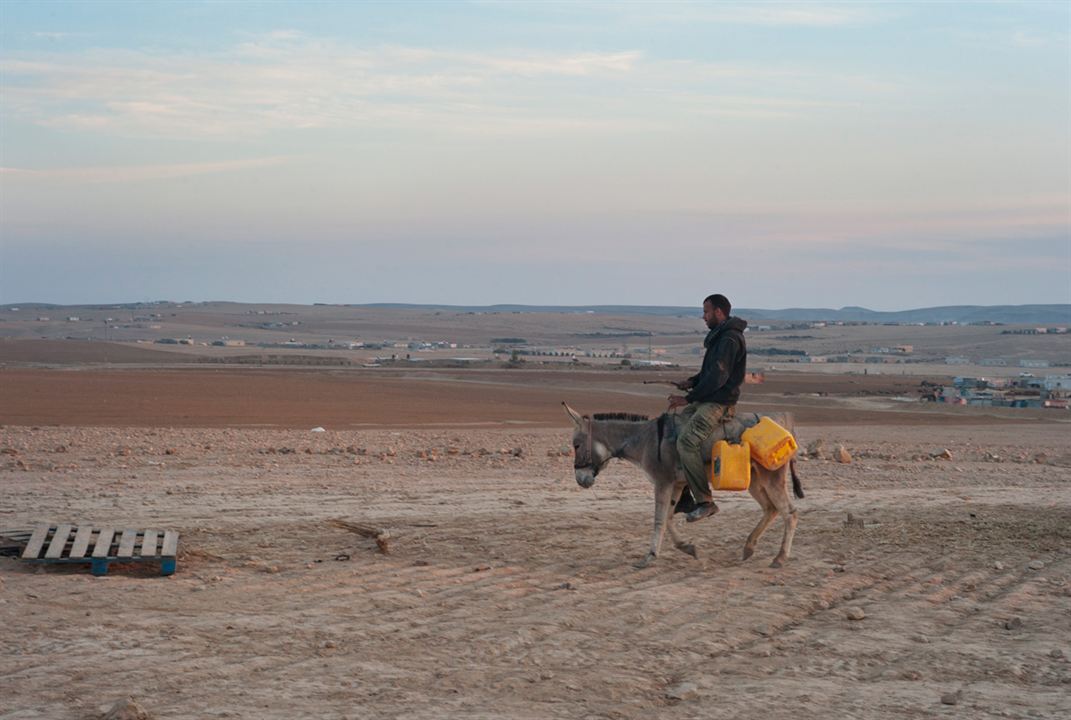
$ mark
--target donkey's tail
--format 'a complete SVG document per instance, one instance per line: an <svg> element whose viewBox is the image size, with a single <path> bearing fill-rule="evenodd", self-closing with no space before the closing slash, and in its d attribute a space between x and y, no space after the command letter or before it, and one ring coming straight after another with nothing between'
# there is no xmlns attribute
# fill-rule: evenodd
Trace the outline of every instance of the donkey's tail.
<svg viewBox="0 0 1071 720"><path fill-rule="evenodd" d="M801 482L796 470L796 460L794 458L789 461L790 472L792 480L794 494L797 498L802 499L804 498L804 494Z"/></svg>

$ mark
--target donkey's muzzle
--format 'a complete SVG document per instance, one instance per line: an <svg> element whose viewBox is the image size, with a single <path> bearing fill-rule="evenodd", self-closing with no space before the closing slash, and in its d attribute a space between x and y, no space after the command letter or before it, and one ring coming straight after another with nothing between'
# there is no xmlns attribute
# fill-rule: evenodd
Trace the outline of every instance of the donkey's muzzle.
<svg viewBox="0 0 1071 720"><path fill-rule="evenodd" d="M592 487L595 481L595 474L591 468L577 468L575 471L576 480L579 486L586 489Z"/></svg>

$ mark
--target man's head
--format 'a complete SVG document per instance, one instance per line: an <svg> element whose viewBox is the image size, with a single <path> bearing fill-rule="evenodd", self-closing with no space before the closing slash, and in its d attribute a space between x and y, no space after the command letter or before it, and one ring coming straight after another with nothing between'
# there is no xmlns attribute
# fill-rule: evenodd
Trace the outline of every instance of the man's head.
<svg viewBox="0 0 1071 720"><path fill-rule="evenodd" d="M731 303L724 295L718 294L713 294L704 299L703 304L703 319L709 328L713 328L725 321L729 316L731 312Z"/></svg>

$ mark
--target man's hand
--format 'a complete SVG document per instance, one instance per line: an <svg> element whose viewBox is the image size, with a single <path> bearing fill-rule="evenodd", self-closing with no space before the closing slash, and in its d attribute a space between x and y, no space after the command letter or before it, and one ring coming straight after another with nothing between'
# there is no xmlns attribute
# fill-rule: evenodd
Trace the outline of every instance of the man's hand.
<svg viewBox="0 0 1071 720"><path fill-rule="evenodd" d="M688 402L685 396L679 395L670 395L668 398L669 404L668 409L671 410L688 405Z"/></svg>

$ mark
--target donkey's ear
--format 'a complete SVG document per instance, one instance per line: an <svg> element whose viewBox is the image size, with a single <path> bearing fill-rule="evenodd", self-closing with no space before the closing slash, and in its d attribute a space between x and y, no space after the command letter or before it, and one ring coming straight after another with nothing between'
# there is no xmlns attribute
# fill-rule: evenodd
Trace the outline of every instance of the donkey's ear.
<svg viewBox="0 0 1071 720"><path fill-rule="evenodd" d="M570 407L567 403L563 401L562 404L570 416L574 423L578 427L582 426L583 422L582 416Z"/></svg>

